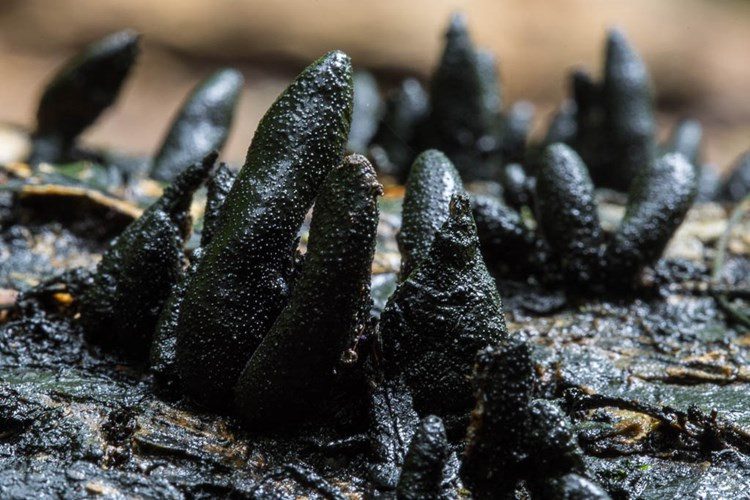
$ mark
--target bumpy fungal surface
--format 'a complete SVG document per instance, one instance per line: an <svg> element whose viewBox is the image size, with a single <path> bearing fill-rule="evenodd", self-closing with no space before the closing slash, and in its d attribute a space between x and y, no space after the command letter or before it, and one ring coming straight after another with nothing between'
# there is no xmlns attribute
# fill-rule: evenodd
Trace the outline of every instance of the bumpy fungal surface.
<svg viewBox="0 0 750 500"><path fill-rule="evenodd" d="M625 215L607 250L610 265L626 275L631 275L644 265L655 261L661 254L675 230L681 224L697 193L697 175L694 168L680 154L670 154L663 157L644 170L634 181L629 196Z"/></svg>
<svg viewBox="0 0 750 500"><path fill-rule="evenodd" d="M306 68L269 109L259 125L243 166L221 210L222 221L187 287L177 326L177 364L182 386L187 394L196 401L215 406L228 406L232 397L232 389L244 366L286 303L291 289L290 281L297 233L325 177L339 162L348 134L352 105L351 65L348 57L340 52L331 52Z"/></svg>
<svg viewBox="0 0 750 500"><path fill-rule="evenodd" d="M560 264L567 279L574 283L586 284L594 279L593 274L598 272L603 240L603 235L594 198L594 187L587 170L580 158L572 149L562 144L553 144L546 149L537 177L536 188L537 213L538 221L542 234L559 257Z"/></svg>
<svg viewBox="0 0 750 500"><path fill-rule="evenodd" d="M471 406L472 392L468 377L474 353L480 348L504 338L507 334L500 297L483 261L468 198L463 195L454 195L450 203L450 216L435 236L428 254L398 287L389 300L382 314L380 326L387 372L392 378L403 377L412 392L417 411L445 417L464 413Z"/></svg>
<svg viewBox="0 0 750 500"><path fill-rule="evenodd" d="M402 256L400 273L402 278L406 278L411 272L427 256L435 235L449 216L449 203L454 194L464 194L463 183L452 163L442 152L435 150L427 150L416 158L409 173L403 205L403 212L401 229L397 237L400 252Z"/></svg>
<svg viewBox="0 0 750 500"><path fill-rule="evenodd" d="M242 416L251 428L281 427L310 420L315 413L315 406L327 400L333 387L346 375L345 352L364 331L368 323L372 300L370 296L370 276L378 219L377 196L383 193L370 163L363 156L349 156L329 174L315 204L310 230L308 249L301 274L287 305L245 366L236 388L236 400Z"/></svg>
<svg viewBox="0 0 750 500"><path fill-rule="evenodd" d="M47 86L40 100L37 112L37 126L34 135L33 148L29 163L33 164L41 162L58 162L68 159L76 137L97 119L102 112L114 102L138 54L138 35L131 31L122 31L113 34L92 44L84 51L72 59L64 66Z"/></svg>
<svg viewBox="0 0 750 500"><path fill-rule="evenodd" d="M93 282L81 298L81 319L88 337L91 341L120 349L142 358L148 354L151 340L159 315L172 290L181 277L184 260L183 244L192 226L189 211L193 193L205 180L217 157L213 153L200 162L186 169L153 205L148 209L119 236L103 256L93 276Z"/></svg>
<svg viewBox="0 0 750 500"><path fill-rule="evenodd" d="M171 126L156 155L151 168L151 177L169 183L188 165L200 160L212 151L221 149L227 139L232 122L234 111L244 83L242 75L235 69L222 69L211 75L193 89L175 117Z"/></svg>
<svg viewBox="0 0 750 500"><path fill-rule="evenodd" d="M644 110L643 67L625 68L622 61L639 62L620 45L612 48L611 89L633 101L605 105L604 86L581 74L576 77L576 101L560 108L556 126L539 145L524 140L529 109L518 103L501 118L496 131L461 152L485 159L499 177L466 184L467 193L445 154L426 150L414 164L403 204L399 186L382 191L368 159L355 155L342 159L352 102L349 59L332 52L308 68L275 103L259 129L240 175L223 164L211 172L216 153L182 171L160 197L150 194L152 158L136 159L74 147L67 154L86 161L35 169L20 162L0 167L0 333L0 498L108 496L163 498L644 498L743 497L750 487L750 415L746 300L750 279L750 222L731 216L737 230L716 242L732 204L692 204L698 181L707 171L698 155L700 136L693 121L679 123L655 160L641 164L625 207L620 193L594 192L584 162L566 144L615 154L605 130L605 109ZM400 152L409 159L435 140L418 101L428 96L415 86L396 115L409 139ZM493 58L477 50L480 94L451 97L497 110L500 96ZM367 149L382 160L392 153L374 142ZM402 259L411 270L399 276L397 230ZM206 195L193 192L208 178ZM388 175L404 176L408 163ZM311 224L302 220L314 202ZM633 156L645 142L632 140ZM376 117L362 123L372 132Z"/></svg>
<svg viewBox="0 0 750 500"><path fill-rule="evenodd" d="M499 134L501 104L495 65L484 56L480 56L470 38L463 15L454 15L446 35L445 49L431 82L431 113L430 122L437 146L453 160L464 179L469 180L490 178L492 164L480 156L484 143L493 142Z"/></svg>

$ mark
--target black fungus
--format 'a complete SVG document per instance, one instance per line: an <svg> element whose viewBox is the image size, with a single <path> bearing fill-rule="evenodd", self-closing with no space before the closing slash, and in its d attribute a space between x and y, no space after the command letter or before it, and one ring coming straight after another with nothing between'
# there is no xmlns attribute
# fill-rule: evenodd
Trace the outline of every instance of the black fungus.
<svg viewBox="0 0 750 500"><path fill-rule="evenodd" d="M525 225L518 212L507 206L498 199L487 196L474 196L472 200L474 218L476 223L482 254L486 263L491 270L505 276L521 275L529 273L536 252L540 243L535 234Z"/></svg>
<svg viewBox="0 0 750 500"><path fill-rule="evenodd" d="M695 120L687 119L679 121L673 128L670 136L662 147L663 153L680 153L693 165L697 168L700 167L701 161L700 162L701 145L703 133L702 126Z"/></svg>
<svg viewBox="0 0 750 500"><path fill-rule="evenodd" d="M477 350L498 341L507 335L501 299L483 261L468 198L455 194L450 204L450 216L437 233L428 254L398 287L389 300L382 314L380 327L387 373L391 378L403 377L413 394L415 408L422 414L435 414L444 418L462 415L470 409L472 402L472 391L469 379L472 361Z"/></svg>
<svg viewBox="0 0 750 500"><path fill-rule="evenodd" d="M468 33L465 18L461 15L455 15L451 21L446 37L446 44L438 67L433 75L431 86L431 110L430 125L435 146L451 158L464 180L490 179L496 174L495 170L499 165L499 160L493 152L498 150L501 119L501 101L499 93L498 79L494 65L478 53Z"/></svg>
<svg viewBox="0 0 750 500"><path fill-rule="evenodd" d="M625 215L607 248L608 274L614 279L631 278L639 272L642 267L652 264L661 255L670 239L685 217L697 193L697 175L694 168L679 154L667 154L646 167L633 182L628 198Z"/></svg>
<svg viewBox="0 0 750 500"><path fill-rule="evenodd" d="M403 203L401 228L397 236L397 240L401 257L400 277L404 280L427 254L436 233L448 218L450 201L453 195L464 193L463 183L452 163L442 152L435 150L426 150L416 158L411 168L407 182Z"/></svg>
<svg viewBox="0 0 750 500"><path fill-rule="evenodd" d="M449 486L445 484L445 470L451 452L447 439L444 426L440 418L432 415L422 419L411 441L399 479L396 493L397 498L407 500L456 498L455 494Z"/></svg>
<svg viewBox="0 0 750 500"><path fill-rule="evenodd" d="M505 162L519 162L524 160L526 148L526 144L533 121L535 110L534 105L527 101L520 101L513 104L507 112L503 121L502 136L502 157Z"/></svg>
<svg viewBox="0 0 750 500"><path fill-rule="evenodd" d="M559 260L561 268L572 284L585 284L591 281L593 276L598 270L603 238L594 195L594 188L586 167L574 150L562 143L548 146L543 156L536 183L536 205L537 219L541 232Z"/></svg>
<svg viewBox="0 0 750 500"><path fill-rule="evenodd" d="M584 476L575 473L571 473L560 476L552 476L544 484L539 492L540 498L553 498L563 500L610 500L611 497L602 489L602 487Z"/></svg>
<svg viewBox="0 0 750 500"><path fill-rule="evenodd" d="M183 248L184 242L190 231L191 221L189 210L193 193L205 180L217 157L214 153L183 171L156 202L152 205L118 237L113 242L97 266L92 285L81 296L81 320L90 341L120 350L143 359L148 354L158 317L173 288L178 282L181 276L185 258Z"/></svg>
<svg viewBox="0 0 750 500"><path fill-rule="evenodd" d="M82 52L66 63L47 86L40 100L37 112L37 124L33 138L32 151L28 163L35 164L41 162L59 162L69 159L76 137L96 120L104 110L114 102L137 56L139 35L127 30L112 34L90 45Z"/></svg>
<svg viewBox="0 0 750 500"><path fill-rule="evenodd" d="M386 100L383 116L373 141L371 150L375 164L379 172L392 176L399 182L405 182L412 162L416 153L413 146L417 140L419 130L429 113L429 98L424 88L418 80L410 78L404 80L399 87L390 93Z"/></svg>
<svg viewBox="0 0 750 500"><path fill-rule="evenodd" d="M544 139L543 144L547 145L555 143L562 143L571 144L577 134L577 107L576 102L572 99L565 99L552 117Z"/></svg>
<svg viewBox="0 0 750 500"><path fill-rule="evenodd" d="M150 369L155 375L158 382L164 385L171 385L175 382L176 344L176 325L187 285L190 279L194 274L205 246L209 244L219 221L220 209L235 180L236 174L222 163L212 172L207 183L207 196L200 242L201 246L194 250L190 260L190 265L181 278L173 287L159 317L152 342L150 356Z"/></svg>
<svg viewBox="0 0 750 500"><path fill-rule="evenodd" d="M221 210L221 221L187 288L177 323L177 368L183 390L195 401L214 406L228 406L232 399L232 389L245 365L285 305L290 293L297 235L304 218L328 172L339 163L348 134L352 107L351 65L348 56L340 52L330 52L305 69L269 109L259 124L245 162Z"/></svg>
<svg viewBox="0 0 750 500"><path fill-rule="evenodd" d="M151 169L151 177L164 182L171 182L185 166L198 161L212 151L221 150L228 137L237 101L241 92L243 83L242 75L235 69L223 69L214 73L203 81L191 92L175 117L166 136L155 157Z"/></svg>
<svg viewBox="0 0 750 500"><path fill-rule="evenodd" d="M330 173L316 201L311 223L308 249L301 274L287 305L245 366L236 388L236 400L239 410L249 427L255 429L287 426L310 420L336 384L337 374L342 372L340 365L346 349L367 327L372 301L370 295L370 276L378 222L377 198L382 190L368 161L362 156L352 155Z"/></svg>

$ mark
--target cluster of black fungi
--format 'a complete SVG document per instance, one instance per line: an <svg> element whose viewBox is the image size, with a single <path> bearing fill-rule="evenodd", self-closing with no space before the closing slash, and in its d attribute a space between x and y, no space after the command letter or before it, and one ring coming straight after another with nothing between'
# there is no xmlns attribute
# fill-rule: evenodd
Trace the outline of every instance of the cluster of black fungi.
<svg viewBox="0 0 750 500"><path fill-rule="evenodd" d="M221 70L199 85L184 104L147 174L170 184L160 198L114 240L76 297L80 320L89 341L149 363L156 381L203 407L238 414L251 432L283 432L336 417L340 407L366 400L375 434L404 433L373 444L373 482L403 498L448 498L456 494L445 478L452 463L463 485L480 499L511 494L522 480L535 496L608 497L587 475L568 416L554 400L544 398L525 340L508 332L494 277L534 278L578 294L631 290L644 268L655 263L696 197L737 200L750 190L750 154L721 187L709 167L699 165L700 126L692 121L680 122L667 144L656 146L651 91L645 66L619 30L608 35L603 81L598 83L583 71L573 74L573 97L561 106L541 144L526 145L532 108L520 102L503 114L496 66L491 56L474 48L461 15L451 21L443 56L433 76L429 95L416 80L408 79L382 102L373 78L365 72L353 75L349 57L334 50L308 66L276 100L260 122L240 171L213 164L225 140L243 80L235 70ZM85 156L75 139L114 99L137 54L137 35L123 31L94 44L59 73L42 97L29 163L58 162ZM406 182L402 226L397 239L403 261L397 287L379 317L372 314L371 273L382 190L370 161L361 154L344 155L345 149L370 156L380 173ZM616 230L605 233L598 218L595 186L628 193L624 217ZM187 253L192 195L205 182L208 194L199 247ZM306 254L298 250L300 227L314 203ZM402 423L388 431L387 414L396 411ZM469 195L463 185L484 185L484 195Z"/></svg>

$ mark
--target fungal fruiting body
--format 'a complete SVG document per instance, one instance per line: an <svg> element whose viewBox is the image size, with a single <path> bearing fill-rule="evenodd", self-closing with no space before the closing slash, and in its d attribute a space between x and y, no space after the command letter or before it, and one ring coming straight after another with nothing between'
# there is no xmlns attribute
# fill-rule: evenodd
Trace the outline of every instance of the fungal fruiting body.
<svg viewBox="0 0 750 500"><path fill-rule="evenodd" d="M339 163L348 134L352 105L351 65L347 56L340 52L331 52L304 70L271 107L261 121L247 155L246 161L221 209L222 220L187 286L177 324L177 369L183 390L196 401L213 406L227 406L231 401L233 387L245 365L285 305L290 293L297 233L327 174Z"/></svg>
<svg viewBox="0 0 750 500"><path fill-rule="evenodd" d="M434 414L444 418L464 414L472 404L472 392L468 378L474 353L482 347L502 340L507 334L500 297L483 261L468 198L461 194L455 194L450 201L450 215L434 237L429 252L398 287L389 300L381 316L380 327L387 373L391 379L402 377L412 392L415 408L424 414Z"/></svg>
<svg viewBox="0 0 750 500"><path fill-rule="evenodd" d="M449 215L449 203L453 195L464 193L464 188L460 176L449 159L442 152L435 150L426 150L416 158L410 170L403 203L401 228L397 238L399 249L402 256L400 274L402 278L406 278L428 253L436 233L447 219Z"/></svg>
<svg viewBox="0 0 750 500"><path fill-rule="evenodd" d="M123 350L142 358L147 355L158 317L173 288L180 279L185 258L183 247L191 228L191 219L189 211L193 193L205 180L216 159L216 154L211 154L202 161L184 170L165 191L163 195L119 236L104 255L93 276L93 282L81 298L81 316L88 338L93 341Z"/></svg>
<svg viewBox="0 0 750 500"><path fill-rule="evenodd" d="M114 102L138 54L138 35L130 31L121 31L93 43L64 66L47 86L39 102L37 113L37 125L34 133L31 156L28 161L32 164L43 162L61 162L69 159L76 137L97 119L103 111Z"/></svg>
<svg viewBox="0 0 750 500"><path fill-rule="evenodd" d="M276 427L310 420L320 402L325 400L337 382L337 374L343 370L342 361L346 350L364 330L368 323L371 306L370 277L378 220L377 197L382 191L369 162L363 156L349 156L329 174L315 204L310 230L308 248L302 270L287 304L245 366L236 388L236 400L242 416L252 428Z"/></svg>
<svg viewBox="0 0 750 500"><path fill-rule="evenodd" d="M199 160L212 151L221 150L228 136L235 108L242 88L243 80L242 75L235 69L222 69L209 76L195 88L180 109L173 122L154 159L151 169L151 177L166 182L172 181L184 167Z"/></svg>

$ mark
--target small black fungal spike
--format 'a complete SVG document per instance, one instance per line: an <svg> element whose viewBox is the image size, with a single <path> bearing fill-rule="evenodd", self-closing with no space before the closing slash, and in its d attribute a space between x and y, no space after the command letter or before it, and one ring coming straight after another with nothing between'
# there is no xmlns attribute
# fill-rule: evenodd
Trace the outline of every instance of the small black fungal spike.
<svg viewBox="0 0 750 500"><path fill-rule="evenodd" d="M564 500L611 500L611 498L602 487L589 479L579 474L573 473L552 477L547 480L539 492L540 498L554 498Z"/></svg>
<svg viewBox="0 0 750 500"><path fill-rule="evenodd" d="M537 177L536 186L536 204L537 220L542 233L557 257L564 274L572 283L584 285L592 280L593 275L598 272L603 240L594 194L594 188L586 167L574 150L563 144L553 144L546 148Z"/></svg>
<svg viewBox="0 0 750 500"><path fill-rule="evenodd" d="M544 146L556 143L572 144L578 132L577 116L578 112L578 107L575 100L571 99L566 99L561 104L553 116L543 141Z"/></svg>
<svg viewBox="0 0 750 500"><path fill-rule="evenodd" d="M184 242L190 231L191 221L189 210L193 192L203 183L216 159L216 153L212 153L201 162L193 165L187 169L164 191L163 195L120 235L114 241L99 263L91 285L81 297L81 320L89 340L107 347L118 349L138 358L145 358L151 346L151 341L160 313L172 290L180 279L185 258L183 248Z"/></svg>
<svg viewBox="0 0 750 500"><path fill-rule="evenodd" d="M453 194L464 194L464 186L458 173L451 162L442 152L435 150L428 150L421 153L414 161L407 180L402 212L402 225L397 237L398 246L402 257L400 275L402 279L406 278L428 253L436 233L448 218L450 201Z"/></svg>
<svg viewBox="0 0 750 500"><path fill-rule="evenodd" d="M358 70L354 73L353 80L354 86L352 120L347 144L349 151L361 154L368 154L368 147L376 132L385 107L376 80L370 72Z"/></svg>
<svg viewBox="0 0 750 500"><path fill-rule="evenodd" d="M433 76L431 87L431 113L430 123L436 146L450 157L466 182L479 179L491 179L495 174L494 170L499 164L498 154L489 154L498 148L501 118L500 111L501 102L496 72L484 57L479 55L470 38L464 16L457 13L452 19L446 37L446 44L440 63Z"/></svg>
<svg viewBox="0 0 750 500"><path fill-rule="evenodd" d="M378 218L377 197L383 193L369 162L361 155L352 155L330 173L316 201L311 224L308 248L301 275L297 281L289 302L246 365L235 390L237 407L248 425L254 429L283 427L309 420L337 383L336 374L344 351L366 327L372 303L370 295L370 276L375 247Z"/></svg>
<svg viewBox="0 0 750 500"><path fill-rule="evenodd" d="M613 279L624 278L631 279L645 266L651 264L661 255L672 236L684 219L697 194L697 175L694 169L681 154L667 154L642 171L634 181L630 191L624 217L607 248L607 256L609 272Z"/></svg>
<svg viewBox="0 0 750 500"><path fill-rule="evenodd" d="M532 103L525 101L520 101L513 104L506 114L503 122L502 137L502 157L505 162L523 162L526 149L526 144L531 128L535 114L535 109Z"/></svg>
<svg viewBox="0 0 750 500"><path fill-rule="evenodd" d="M718 194L718 198L723 201L738 202L750 194L750 150L739 157L730 169L730 174L722 186Z"/></svg>
<svg viewBox="0 0 750 500"><path fill-rule="evenodd" d="M498 199L486 196L475 196L472 200L474 218L476 223L482 254L487 264L493 271L505 276L528 273L534 257L540 243L534 232L525 225L518 212L505 205Z"/></svg>
<svg viewBox="0 0 750 500"><path fill-rule="evenodd" d="M212 74L193 89L175 117L166 136L155 157L151 169L151 178L170 183L185 166L197 161L213 150L221 150L228 137L236 105L242 89L243 76L236 69L222 69Z"/></svg>
<svg viewBox="0 0 750 500"><path fill-rule="evenodd" d="M259 124L245 162L221 210L221 221L187 288L177 323L177 370L184 392L197 402L220 407L229 405L233 396L232 390L243 368L285 305L290 292L297 235L304 218L329 171L339 164L349 131L352 106L352 77L350 59L341 52L335 51L327 54L306 68L269 109Z"/></svg>
<svg viewBox="0 0 750 500"><path fill-rule="evenodd" d="M476 405L472 413L467 435L467 444L461 468L461 477L477 498L491 497L501 491L512 491L515 482L522 474L520 464L528 458L528 451L524 447L525 421L524 414L534 396L536 379L528 344L516 336L510 336L507 341L483 349L477 354L473 380L475 388Z"/></svg>
<svg viewBox="0 0 750 500"><path fill-rule="evenodd" d="M386 375L393 380L402 377L412 392L415 408L422 414L436 414L443 418L462 417L472 405L472 391L468 378L475 353L478 349L501 340L507 335L501 299L483 261L468 198L458 194L451 199L449 217L437 233L428 254L398 287L389 300L381 316L380 332L382 336Z"/></svg>
<svg viewBox="0 0 750 500"><path fill-rule="evenodd" d="M430 415L421 420L415 434L411 440L398 483L396 494L397 499L416 500L429 498L442 499L456 498L455 494L445 483L445 468L451 453L442 420L438 416Z"/></svg>
<svg viewBox="0 0 750 500"><path fill-rule="evenodd" d="M413 144L417 142L418 132L429 114L429 97L420 82L412 77L402 81L399 87L392 92L386 99L383 117L373 141L371 151L379 172L392 176L400 183L405 182L415 155Z"/></svg>
<svg viewBox="0 0 750 500"><path fill-rule="evenodd" d="M632 180L644 166L652 162L655 154L654 134L656 128L653 113L653 103L650 80L646 67L639 55L630 45L622 31L615 29L608 34L602 92L602 100L604 107L604 132L610 153L606 164L602 165L608 172L597 172L606 176L612 187L622 190L627 190Z"/></svg>
<svg viewBox="0 0 750 500"><path fill-rule="evenodd" d="M47 86L40 100L37 112L37 125L33 137L32 151L28 162L33 165L42 162L57 163L68 159L77 137L100 116L102 112L114 102L137 56L139 35L135 32L124 30L110 35L93 43L66 63Z"/></svg>
<svg viewBox="0 0 750 500"><path fill-rule="evenodd" d="M174 287L159 317L152 342L150 356L150 368L160 383L170 386L175 380L176 346L176 326L185 291L189 280L195 272L205 246L209 244L219 221L220 209L235 180L236 174L222 163L212 172L207 183L207 196L200 242L201 247L195 249L191 258L190 265L180 280Z"/></svg>

